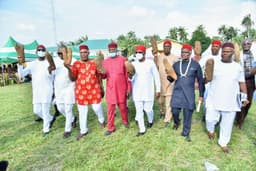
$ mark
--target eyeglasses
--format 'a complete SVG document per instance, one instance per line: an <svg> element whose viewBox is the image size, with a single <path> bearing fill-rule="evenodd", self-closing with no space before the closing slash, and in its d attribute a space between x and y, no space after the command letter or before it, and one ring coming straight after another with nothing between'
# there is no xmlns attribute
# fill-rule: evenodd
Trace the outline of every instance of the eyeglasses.
<svg viewBox="0 0 256 171"><path fill-rule="evenodd" d="M79 53L90 53L87 51L82 51Z"/></svg>
<svg viewBox="0 0 256 171"><path fill-rule="evenodd" d="M143 54L143 52L134 52L137 53Z"/></svg>
<svg viewBox="0 0 256 171"><path fill-rule="evenodd" d="M191 53L188 51L181 51L181 53Z"/></svg>
<svg viewBox="0 0 256 171"><path fill-rule="evenodd" d="M46 51L43 49L37 49L37 51Z"/></svg>
<svg viewBox="0 0 256 171"><path fill-rule="evenodd" d="M59 52L56 54L61 55L62 55L62 52Z"/></svg>

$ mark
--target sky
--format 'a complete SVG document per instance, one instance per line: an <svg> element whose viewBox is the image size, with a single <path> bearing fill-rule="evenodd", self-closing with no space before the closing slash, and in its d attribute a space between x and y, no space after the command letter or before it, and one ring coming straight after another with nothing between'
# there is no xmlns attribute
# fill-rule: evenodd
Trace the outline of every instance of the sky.
<svg viewBox="0 0 256 171"><path fill-rule="evenodd" d="M56 45L56 42L63 41L73 41L83 36L87 35L89 39L111 39L115 40L121 34L126 34L130 31L134 31L138 37L142 38L147 35L158 34L162 39L166 37L170 28L183 26L189 34L189 38L198 25L203 25L209 36L217 36L217 30L223 24L244 30L241 24L243 17L250 13L256 26L256 0L196 0L190 1L186 0L71 0L0 0L0 48L4 45L10 35L20 43L29 43L36 39L41 44L48 46Z"/></svg>

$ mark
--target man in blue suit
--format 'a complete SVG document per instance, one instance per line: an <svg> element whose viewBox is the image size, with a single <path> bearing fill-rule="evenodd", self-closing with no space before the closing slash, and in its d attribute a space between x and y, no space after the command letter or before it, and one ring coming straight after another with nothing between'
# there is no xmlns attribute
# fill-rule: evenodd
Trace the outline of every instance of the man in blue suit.
<svg viewBox="0 0 256 171"><path fill-rule="evenodd" d="M192 116L193 112L195 108L195 79L197 79L199 84L199 98L198 100L202 102L203 99L204 87L202 71L200 66L197 62L190 58L192 50L192 46L188 44L184 44L182 47L181 52L181 60L175 63L174 62L173 68L175 72L177 75L177 79L175 82L171 103L172 112L174 120L174 124L173 129L177 130L180 124L180 121L179 114L182 108L183 112L183 129L181 135L185 137L187 141L191 141L190 136L190 132Z"/></svg>

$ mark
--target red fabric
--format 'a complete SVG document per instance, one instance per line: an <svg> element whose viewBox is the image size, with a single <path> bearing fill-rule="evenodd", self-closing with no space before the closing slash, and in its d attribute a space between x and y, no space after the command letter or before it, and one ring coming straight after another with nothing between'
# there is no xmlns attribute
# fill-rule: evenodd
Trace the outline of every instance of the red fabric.
<svg viewBox="0 0 256 171"><path fill-rule="evenodd" d="M107 104L108 106L107 117L108 115L108 130L110 131L114 131L115 129L115 117L116 105L114 104ZM121 115L122 121L124 125L128 124L128 111L126 103L120 103L119 105L118 103L119 110Z"/></svg>
<svg viewBox="0 0 256 171"><path fill-rule="evenodd" d="M171 41L169 40L165 40L163 44L164 45L172 45Z"/></svg>
<svg viewBox="0 0 256 171"><path fill-rule="evenodd" d="M117 44L115 42L111 42L113 43L108 44L108 48L117 48Z"/></svg>
<svg viewBox="0 0 256 171"><path fill-rule="evenodd" d="M146 52L146 47L143 45L137 45L135 49L137 51L141 51Z"/></svg>
<svg viewBox="0 0 256 171"><path fill-rule="evenodd" d="M213 40L212 43L212 45L216 45L221 46L221 44L222 44L220 40Z"/></svg>
<svg viewBox="0 0 256 171"><path fill-rule="evenodd" d="M131 92L131 84L128 78L127 69L126 71L125 63L126 59L122 56L118 55L117 57L113 58L108 58L103 61L103 66L106 72L106 74L102 77L107 79L106 86L106 102L110 104L114 104L125 103L127 98L127 92Z"/></svg>
<svg viewBox="0 0 256 171"><path fill-rule="evenodd" d="M80 45L79 48L80 52L82 50L89 50L88 46L86 45Z"/></svg>
<svg viewBox="0 0 256 171"><path fill-rule="evenodd" d="M37 49L41 49L46 50L45 46L43 45L39 45L38 44Z"/></svg>
<svg viewBox="0 0 256 171"><path fill-rule="evenodd" d="M183 44L182 49L189 49L187 50L192 51L192 46L189 44Z"/></svg>
<svg viewBox="0 0 256 171"><path fill-rule="evenodd" d="M99 83L97 69L94 61L83 62L81 61L77 61L73 64L72 68L72 72L76 77L77 75L77 79L75 83L75 96L76 100L79 105L84 105L97 104L101 102L101 94L100 85Z"/></svg>

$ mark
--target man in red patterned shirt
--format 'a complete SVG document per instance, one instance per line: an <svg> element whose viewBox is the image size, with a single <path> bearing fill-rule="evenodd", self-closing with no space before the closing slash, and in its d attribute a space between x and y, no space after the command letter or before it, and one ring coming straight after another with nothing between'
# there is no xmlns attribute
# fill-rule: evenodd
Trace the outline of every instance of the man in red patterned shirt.
<svg viewBox="0 0 256 171"><path fill-rule="evenodd" d="M87 45L82 45L79 47L80 51L80 60L76 61L72 66L65 64L69 71L69 78L73 81L75 81L75 97L77 104L79 113L80 135L78 135L77 140L79 140L86 135L87 135L88 131L87 123L88 111L88 105L92 105L93 110L97 114L99 122L100 122L103 128L105 125L102 106L101 103L101 98L102 100L100 85L99 80L100 74L98 71L95 63L94 60L90 60L88 59L89 53L89 49Z"/></svg>

